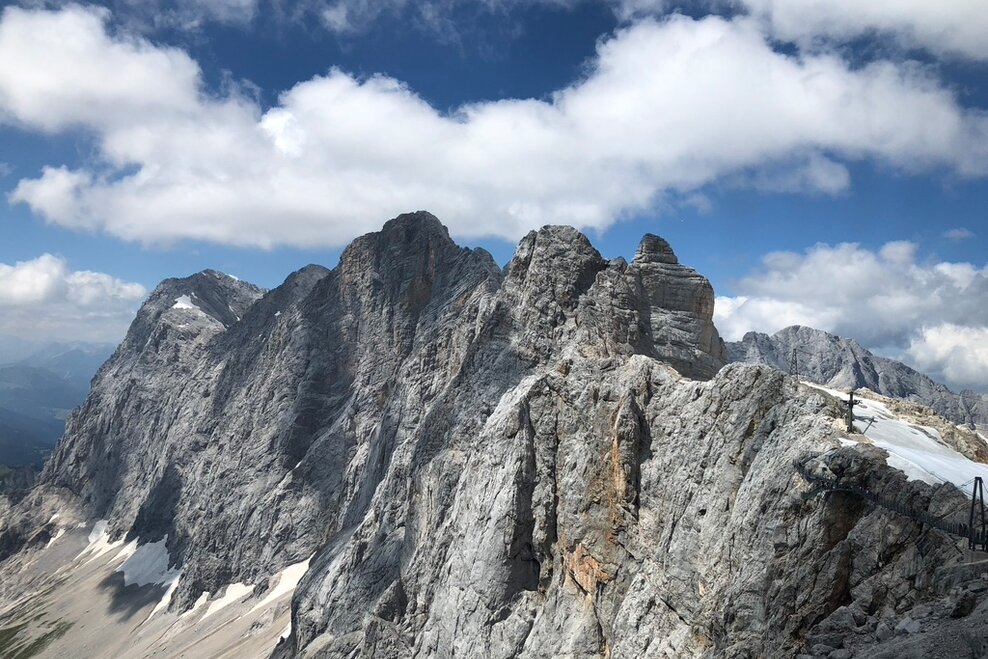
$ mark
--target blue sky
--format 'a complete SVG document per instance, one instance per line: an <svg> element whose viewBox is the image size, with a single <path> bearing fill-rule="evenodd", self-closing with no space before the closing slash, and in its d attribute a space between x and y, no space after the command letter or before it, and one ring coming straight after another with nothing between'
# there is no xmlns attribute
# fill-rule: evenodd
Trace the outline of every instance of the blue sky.
<svg viewBox="0 0 988 659"><path fill-rule="evenodd" d="M922 368L957 388L988 389L988 221L988 21L973 0L958 0L912 8L891 0L868 3L810 0L666 3L655 0L311 0L297 4L250 0L121 2L103 5L6 3L0 24L0 234L0 335L47 339L118 340L144 293L162 279L214 267L270 288L307 262L334 265L345 243L402 211L433 210L462 244L483 246L505 263L522 234L544 223L570 222L585 231L605 256L631 256L645 231L665 236L685 262L709 277L718 293L718 323L727 339L799 322L835 331Z"/></svg>

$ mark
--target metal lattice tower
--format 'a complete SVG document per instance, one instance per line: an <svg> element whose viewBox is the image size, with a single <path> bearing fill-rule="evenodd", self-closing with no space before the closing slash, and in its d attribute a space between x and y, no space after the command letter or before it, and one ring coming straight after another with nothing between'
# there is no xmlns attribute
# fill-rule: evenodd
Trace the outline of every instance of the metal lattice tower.
<svg viewBox="0 0 988 659"><path fill-rule="evenodd" d="M812 354L810 353L795 347L791 351L789 362L789 375L798 378L799 372L798 355L801 354L805 356L809 356Z"/></svg>
<svg viewBox="0 0 988 659"><path fill-rule="evenodd" d="M988 551L988 536L986 536L986 523L984 503L984 491L983 482L981 477L975 477L972 494L968 528L969 530L969 549L975 550L979 548L983 551ZM980 528L980 535L976 526L977 521ZM979 514L976 516L976 509Z"/></svg>

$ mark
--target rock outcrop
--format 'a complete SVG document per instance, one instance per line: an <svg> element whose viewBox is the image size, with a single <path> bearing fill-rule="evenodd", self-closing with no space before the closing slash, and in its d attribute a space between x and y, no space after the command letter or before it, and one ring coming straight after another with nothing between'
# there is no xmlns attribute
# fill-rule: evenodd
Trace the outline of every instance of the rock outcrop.
<svg viewBox="0 0 988 659"><path fill-rule="evenodd" d="M898 361L874 355L852 339L840 337L823 331L801 326L790 326L771 335L755 332L748 332L741 341L726 344L729 360L767 365L785 372L789 371L792 352L796 350L799 375L808 380L839 389L866 388L886 396L908 400L925 405L944 417L956 423L979 429L988 437L988 396L968 391L957 394L941 384Z"/></svg>
<svg viewBox="0 0 988 659"><path fill-rule="evenodd" d="M712 323L713 291L705 278L680 264L665 240L647 235L632 262L603 259L584 236L568 227L546 227L525 237L503 272L485 251L459 248L432 215L417 213L397 218L349 246L333 271L310 265L267 293L214 272L166 282L151 295L122 345L102 369L33 493L0 513L0 598L9 602L53 537L54 513L74 522L106 519L106 537L165 544L169 566L182 574L161 601L174 619L224 592L270 593L282 568L309 560L291 601L291 630L272 652L278 657L794 657L802 653L883 651L882 631L938 599L938 570L960 561L957 540L849 496L812 497L792 462L813 455L833 472L889 484L921 508L937 508L945 496L886 467L880 450L860 453L837 442L838 403L766 366L725 363L724 347ZM983 607L983 595L956 592L948 605L969 616Z"/></svg>

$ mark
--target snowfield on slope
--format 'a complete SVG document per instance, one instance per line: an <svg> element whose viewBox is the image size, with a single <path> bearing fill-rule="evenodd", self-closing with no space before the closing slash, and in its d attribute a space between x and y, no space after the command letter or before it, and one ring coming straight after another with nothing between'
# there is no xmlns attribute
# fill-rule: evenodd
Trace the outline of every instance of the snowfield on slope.
<svg viewBox="0 0 988 659"><path fill-rule="evenodd" d="M950 483L961 487L978 476L988 481L988 465L971 460L945 444L939 432L933 428L912 423L898 417L883 403L877 400L855 396L855 431L862 434L874 445L888 452L887 464L904 472L909 480L919 480L932 484ZM849 399L848 393L803 381L806 386L823 391L845 402ZM854 442L853 436L849 439L842 439L841 443Z"/></svg>
<svg viewBox="0 0 988 659"><path fill-rule="evenodd" d="M25 647L50 633L52 624L59 623L72 630L59 638L51 638L40 657L108 657L136 659L154 656L221 657L267 657L281 640L291 633L291 599L312 558L286 566L266 580L271 586L263 597L251 598L255 585L230 584L210 601L210 593L203 593L189 611L167 610L182 577L182 568L172 565L165 538L152 542L112 540L107 519L91 524L71 524L59 529L39 553L39 557L25 565L23 574L34 572L44 586L30 589L0 616L0 628L10 628L9 620L21 619L29 621L17 629L16 642ZM52 523L62 516L52 515Z"/></svg>

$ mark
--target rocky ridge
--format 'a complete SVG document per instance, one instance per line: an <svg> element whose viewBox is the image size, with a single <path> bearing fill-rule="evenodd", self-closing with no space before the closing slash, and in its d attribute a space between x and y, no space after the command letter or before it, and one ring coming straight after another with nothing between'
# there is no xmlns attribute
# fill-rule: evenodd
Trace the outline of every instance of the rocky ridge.
<svg viewBox="0 0 988 659"><path fill-rule="evenodd" d="M956 423L978 429L988 437L988 397L969 391L958 394L939 383L900 362L875 355L852 339L837 336L824 331L801 326L790 326L770 335L750 331L738 342L726 343L730 361L767 365L788 373L792 351L797 350L798 371L801 377L823 385L840 389L867 388L880 394L926 405L942 416Z"/></svg>
<svg viewBox="0 0 988 659"><path fill-rule="evenodd" d="M603 259L582 234L568 227L546 227L525 237L503 272L485 251L459 248L434 216L419 212L397 218L348 247L333 271L310 265L267 293L214 272L166 282L151 295L121 346L100 372L35 490L23 502L0 510L0 611L13 612L32 570L65 526L107 519L105 538L167 548L167 567L182 571L172 590L153 593L166 609L155 624L187 628L231 593L238 593L253 631L273 624L247 608L274 589L283 567L309 562L291 600L291 628L273 650L273 656L698 657L891 656L900 622L925 605L932 611L921 625L931 638L982 624L988 608L976 576L943 576L965 559L957 540L845 495L813 497L791 465L812 456L831 472L892 489L922 511L954 504L952 496L886 467L881 450L841 446L838 402L765 366L725 363L724 347L712 322L713 292L706 279L680 264L666 241L646 235L633 261ZM977 656L971 644L954 657Z"/></svg>

